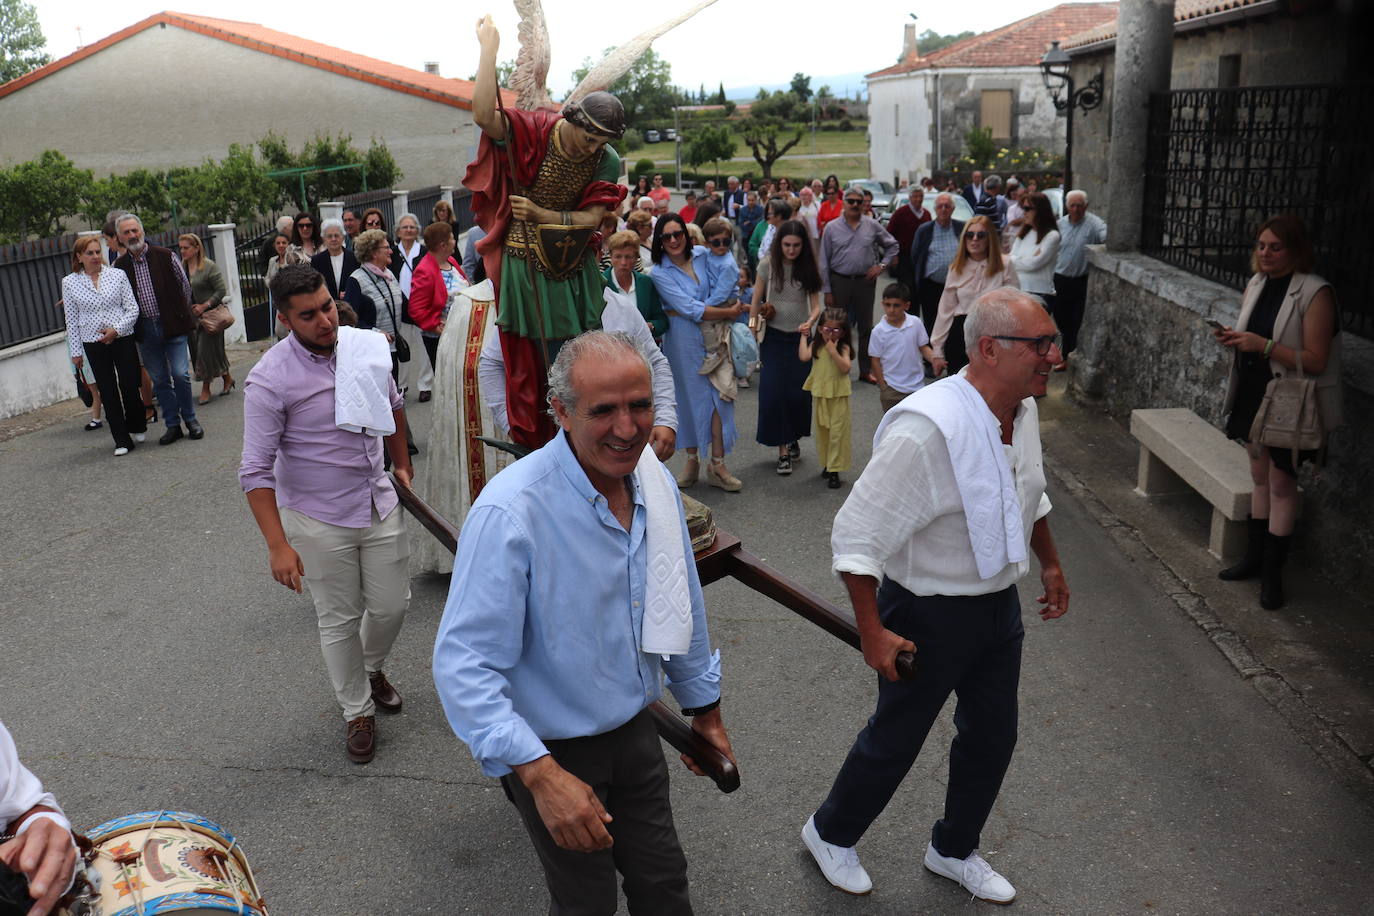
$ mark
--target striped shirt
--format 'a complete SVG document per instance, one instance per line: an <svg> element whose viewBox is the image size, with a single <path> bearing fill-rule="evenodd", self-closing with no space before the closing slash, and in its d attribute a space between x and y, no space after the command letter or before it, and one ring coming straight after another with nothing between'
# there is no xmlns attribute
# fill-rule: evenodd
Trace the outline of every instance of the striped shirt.
<svg viewBox="0 0 1374 916"><path fill-rule="evenodd" d="M99 341L107 328L114 328L118 337L132 335L139 313L139 307L125 273L117 269L104 269L100 272L98 288L84 271L65 275L62 280L63 303L66 320L70 357L84 356L83 344Z"/></svg>

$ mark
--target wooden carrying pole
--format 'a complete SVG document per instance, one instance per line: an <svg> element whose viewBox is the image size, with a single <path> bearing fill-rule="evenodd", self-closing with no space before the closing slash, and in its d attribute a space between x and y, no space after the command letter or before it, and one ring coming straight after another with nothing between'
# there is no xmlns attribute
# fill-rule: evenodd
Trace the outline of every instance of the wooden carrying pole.
<svg viewBox="0 0 1374 916"><path fill-rule="evenodd" d="M661 702L655 701L649 708L660 737L681 753L691 757L716 784L721 791L727 793L735 791L740 786L740 777L736 765L718 749L707 741ZM430 507L410 488L401 483L392 474L391 479L402 505L451 552L456 552L458 530Z"/></svg>

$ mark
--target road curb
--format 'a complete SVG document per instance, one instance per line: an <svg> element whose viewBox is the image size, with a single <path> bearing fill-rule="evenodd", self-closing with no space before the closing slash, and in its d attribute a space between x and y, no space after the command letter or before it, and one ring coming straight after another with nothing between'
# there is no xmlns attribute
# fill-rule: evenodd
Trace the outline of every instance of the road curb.
<svg viewBox="0 0 1374 916"><path fill-rule="evenodd" d="M1046 461L1046 469L1057 482L1077 498L1090 515L1128 556L1156 564L1168 598L1205 633L1211 642L1233 667L1280 715L1298 735L1363 801L1374 808L1374 767L1341 737L1337 726L1308 703L1301 692L1288 683L1281 673L1260 661L1247 644L1243 635L1225 625L1204 596L1192 590L1164 557L1148 545L1137 528L1116 515L1102 499L1070 469Z"/></svg>

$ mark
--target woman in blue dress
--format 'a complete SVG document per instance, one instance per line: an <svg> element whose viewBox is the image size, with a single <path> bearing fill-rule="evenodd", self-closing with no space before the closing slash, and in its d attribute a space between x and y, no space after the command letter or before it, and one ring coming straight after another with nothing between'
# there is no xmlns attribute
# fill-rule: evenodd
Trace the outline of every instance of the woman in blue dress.
<svg viewBox="0 0 1374 916"><path fill-rule="evenodd" d="M663 349L672 367L679 414L678 446L687 452L687 462L677 480L680 488L694 485L700 472L698 448L709 443L712 454L706 474L708 483L730 492L740 491L742 484L725 467L724 458L732 449L736 439L733 402L722 400L708 378L698 373L706 354L699 323L708 320L735 320L745 309L739 302L727 307L721 304L731 297L738 280L738 272L731 258L711 258L707 247L690 245L683 219L673 212L658 218L652 242L653 280L669 320L669 329L663 339Z"/></svg>

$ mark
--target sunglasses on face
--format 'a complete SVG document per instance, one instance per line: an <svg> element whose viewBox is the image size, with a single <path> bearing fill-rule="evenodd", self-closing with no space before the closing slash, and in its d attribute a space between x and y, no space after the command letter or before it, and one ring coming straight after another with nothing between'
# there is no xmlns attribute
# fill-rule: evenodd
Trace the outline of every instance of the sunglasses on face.
<svg viewBox="0 0 1374 916"><path fill-rule="evenodd" d="M708 241L709 246L713 248L724 248L729 246L730 240L726 238L716 238Z"/></svg>
<svg viewBox="0 0 1374 916"><path fill-rule="evenodd" d="M685 232L681 230L662 232L661 239L666 242L680 239L684 237Z"/></svg>
<svg viewBox="0 0 1374 916"><path fill-rule="evenodd" d="M851 205L863 205L863 198L847 198L844 203Z"/></svg>
<svg viewBox="0 0 1374 916"><path fill-rule="evenodd" d="M981 240L987 238L987 232L983 231L974 231L966 233L966 238L973 240Z"/></svg>
<svg viewBox="0 0 1374 916"><path fill-rule="evenodd" d="M991 335L994 339L1024 342L1040 357L1048 355L1051 348L1059 346L1060 340L1060 334L1032 337L1001 335Z"/></svg>

